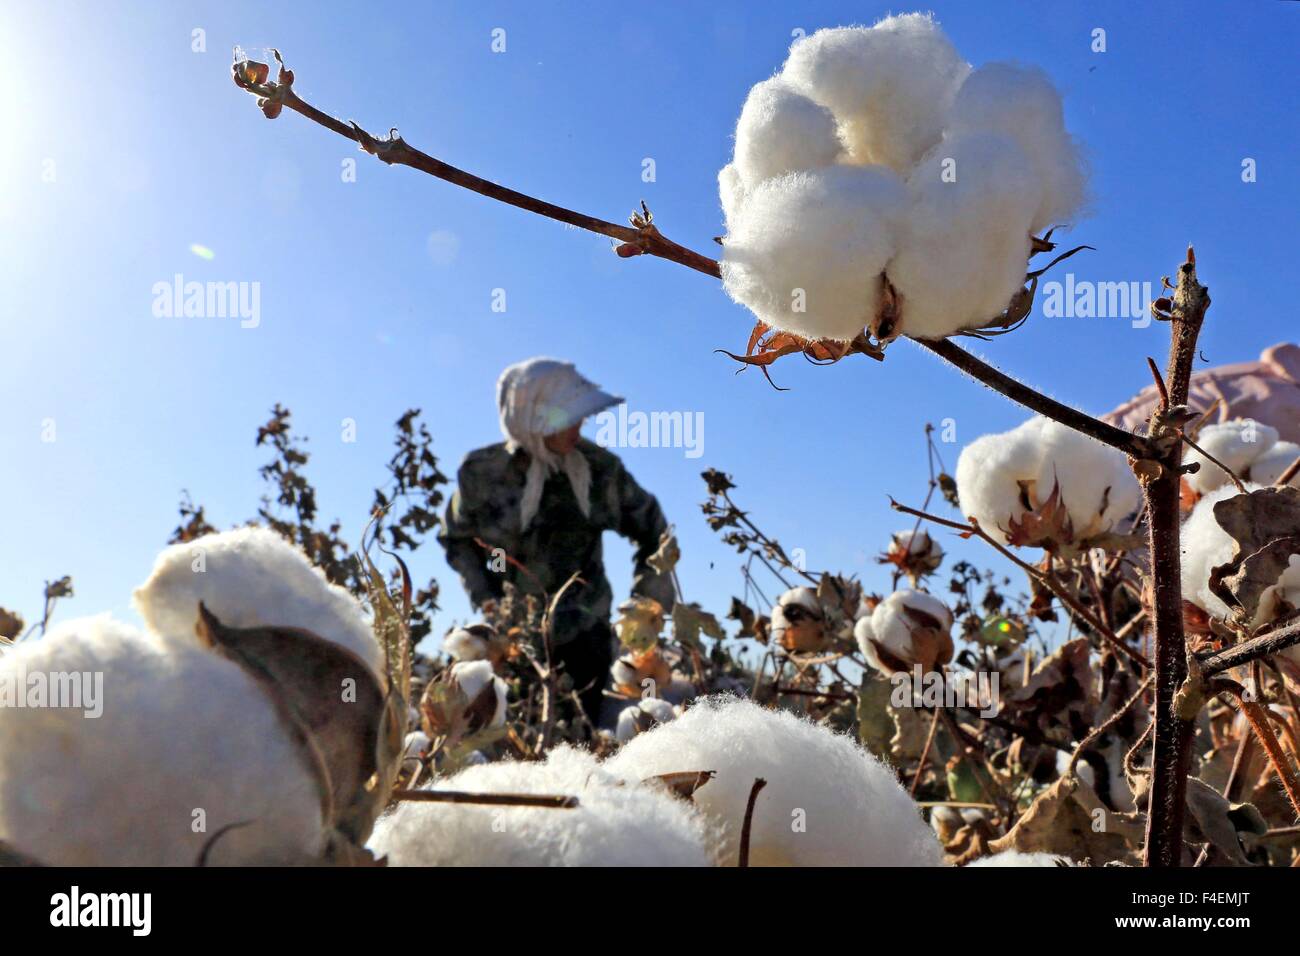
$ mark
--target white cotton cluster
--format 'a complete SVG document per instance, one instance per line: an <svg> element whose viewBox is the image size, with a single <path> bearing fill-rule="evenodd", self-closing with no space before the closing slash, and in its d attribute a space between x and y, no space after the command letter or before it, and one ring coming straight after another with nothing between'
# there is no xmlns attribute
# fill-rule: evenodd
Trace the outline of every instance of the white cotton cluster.
<svg viewBox="0 0 1300 956"><path fill-rule="evenodd" d="M918 665L927 673L951 661L954 647L950 634L954 616L942 601L923 591L904 589L892 593L877 605L871 613L858 619L854 632L859 647L870 666L886 675L910 671Z"/></svg>
<svg viewBox="0 0 1300 956"><path fill-rule="evenodd" d="M892 533L890 551L927 560L932 560L937 567L945 553L940 544L924 529L905 529Z"/></svg>
<svg viewBox="0 0 1300 956"><path fill-rule="evenodd" d="M1084 202L1085 175L1077 147L1065 129L1060 97L1042 70L996 62L972 71L934 20L920 13L888 17L871 27L827 28L795 42L780 72L752 87L737 124L733 160L719 173L719 189L728 229L721 266L726 291L770 326L813 339L851 340L867 326L884 339L900 333L931 339L988 322L1004 310L1025 279L1031 234L1075 215ZM900 320L890 329L874 325L882 304L883 272L901 297Z"/></svg>
<svg viewBox="0 0 1300 956"><path fill-rule="evenodd" d="M676 719L637 736L604 764L612 772L635 780L678 771L715 771L715 776L694 793L693 801L720 833L719 863L735 866L747 803L756 777L768 781L754 803L749 860L753 865L939 866L944 856L936 838L891 770L849 738L784 711L769 710L737 698L711 697L699 701Z"/></svg>
<svg viewBox="0 0 1300 956"><path fill-rule="evenodd" d="M1013 850L1006 851L983 857L967 865L970 868L1040 867L1074 867L1079 865L1063 856L1042 852L1024 852Z"/></svg>
<svg viewBox="0 0 1300 956"><path fill-rule="evenodd" d="M1300 445L1279 441L1279 433L1275 428L1252 419L1236 419L1230 421L1207 425L1200 430L1195 440L1200 449L1235 473L1241 479L1265 485L1274 483L1287 467L1300 456ZM1184 452L1184 463L1199 462L1200 470L1186 476L1187 482L1197 494L1204 495L1231 483L1231 478L1220 466L1189 445Z"/></svg>
<svg viewBox="0 0 1300 956"><path fill-rule="evenodd" d="M23 643L0 658L0 687L22 693L34 674L82 677L83 705L98 686L99 716L87 715L87 707L0 707L0 839L51 865L195 865L210 840L209 864L295 863L318 857L325 847L325 820L318 778L264 685L241 666L206 646L195 633L200 600L228 627L276 626L311 630L379 669L382 654L356 601L324 579L293 546L269 532L240 529L169 548L159 556L150 579L134 593L149 633L103 616L73 620L52 629L42 640Z"/></svg>
<svg viewBox="0 0 1300 956"><path fill-rule="evenodd" d="M102 674L102 715L89 718L82 709L50 707L5 707L0 710L0 839L46 864L64 866L194 866L211 838L224 828L240 823L213 841L208 861L212 865L296 862L319 854L323 847L321 798L315 779L265 691L237 665L181 640L163 640L104 616L67 621L38 641L23 642L0 659L0 681L14 681L31 674Z"/></svg>
<svg viewBox="0 0 1300 956"><path fill-rule="evenodd" d="M982 436L964 448L957 463L956 478L961 513L976 520L985 531L1011 543L1037 546L1081 542L1112 530L1137 509L1142 492L1123 454L1048 418L1038 416L1007 432ZM1021 540L1010 534L1012 522L1021 522L1028 512L1041 513L1056 488L1070 529L1057 529L1051 541Z"/></svg>
<svg viewBox="0 0 1300 956"><path fill-rule="evenodd" d="M501 726L505 723L507 708L507 696L508 688L504 680L496 676L491 663L485 660L476 660L453 664L450 669L451 679L457 684L468 701L472 703L491 683L496 699L496 703L492 718L487 725L493 727Z"/></svg>
<svg viewBox="0 0 1300 956"><path fill-rule="evenodd" d="M442 646L444 652L454 660L460 662L483 660L489 656L489 643L486 637L468 628L459 627L454 629L444 638Z"/></svg>
<svg viewBox="0 0 1300 956"><path fill-rule="evenodd" d="M671 721L677 716L675 708L668 701L650 697L641 699L636 703L623 708L619 713L615 731L615 739L622 744L629 741L639 733L650 729L656 724Z"/></svg>
<svg viewBox="0 0 1300 956"><path fill-rule="evenodd" d="M151 631L165 638L193 642L200 601L227 627L281 626L307 630L354 653L382 678L384 667L381 649L355 598L342 588L330 583L304 553L267 528L249 527L209 535L169 547L159 554L150 577L133 594L133 605Z"/></svg>
<svg viewBox="0 0 1300 956"><path fill-rule="evenodd" d="M1214 513L1214 504L1239 495L1235 485L1228 484L1210 492L1199 499L1181 528L1181 585L1183 598L1217 619L1227 619L1231 613L1227 605L1209 589L1210 574L1215 567L1230 563L1236 552L1236 543L1218 522ZM1300 555L1293 555L1276 584L1265 591L1251 625L1259 625L1273 618L1281 602L1300 607ZM1246 492L1258 490L1260 486L1246 482Z"/></svg>
<svg viewBox="0 0 1300 956"><path fill-rule="evenodd" d="M656 783L643 784L600 765L590 753L563 746L551 750L544 762L503 761L475 766L430 784L426 789L489 793L543 794L577 796L579 804L571 809L438 803L404 802L379 820L368 847L395 866L706 866L712 864L708 823L687 803Z"/></svg>

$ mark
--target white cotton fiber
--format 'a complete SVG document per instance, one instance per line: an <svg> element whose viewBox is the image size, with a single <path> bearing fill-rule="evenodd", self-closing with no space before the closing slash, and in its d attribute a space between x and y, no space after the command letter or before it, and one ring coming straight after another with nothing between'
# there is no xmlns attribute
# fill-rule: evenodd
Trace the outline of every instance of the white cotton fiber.
<svg viewBox="0 0 1300 956"><path fill-rule="evenodd" d="M735 164L731 163L723 167L719 172L718 178L720 201L729 232L743 204L745 196L745 189Z"/></svg>
<svg viewBox="0 0 1300 956"><path fill-rule="evenodd" d="M949 135L985 132L997 132L1014 140L1027 158L1034 175L1023 183L1022 190L1038 199L1029 224L1034 233L1072 218L1084 202L1085 174L1076 144L1065 129L1061 97L1045 73L1040 68L1004 63L991 63L974 70L965 80L954 101L948 127Z"/></svg>
<svg viewBox="0 0 1300 956"><path fill-rule="evenodd" d="M879 304L882 271L895 250L896 235L906 202L905 188L896 175L884 168L840 166L789 174L762 182L748 192L740 210L730 222L720 267L726 292L770 326L813 339L851 340L871 321Z"/></svg>
<svg viewBox="0 0 1300 956"><path fill-rule="evenodd" d="M870 28L846 27L820 30L794 43L781 75L795 89L831 110L837 117L852 163L887 165L902 174L939 140L947 110L969 69L936 22L922 13L888 17Z"/></svg>
<svg viewBox="0 0 1300 956"><path fill-rule="evenodd" d="M970 868L1038 867L1073 867L1078 865L1065 857L1044 852L1023 852L1012 850L983 857L967 865Z"/></svg>
<svg viewBox="0 0 1300 956"><path fill-rule="evenodd" d="M562 746L551 750L544 762L506 761L475 766L429 785L428 789L492 793L573 795L580 803L572 809L404 802L380 820L368 846L395 866L710 866L708 824L689 804L658 784L642 784L602 767L590 753Z"/></svg>
<svg viewBox="0 0 1300 956"><path fill-rule="evenodd" d="M958 460L956 475L961 513L976 520L990 535L1000 530L1004 541L1012 520L1023 520L1027 507L1040 510L1046 502L1057 484L1073 530L1072 538L1059 544L1078 542L1114 530L1120 522L1138 508L1141 489L1123 454L1055 421L1038 416L1008 432L983 436L964 448Z"/></svg>
<svg viewBox="0 0 1300 956"><path fill-rule="evenodd" d="M605 763L610 772L634 779L681 771L715 771L715 776L693 794L694 803L721 832L720 864L731 866L738 861L739 840L749 794L756 777L768 781L756 801L753 819L750 863L756 865L934 866L942 864L942 847L891 770L848 738L787 712L768 710L748 701L723 696L700 700L673 721L637 736Z"/></svg>
<svg viewBox="0 0 1300 956"><path fill-rule="evenodd" d="M1262 486L1274 485L1282 475L1300 456L1300 444L1284 441L1279 441L1251 462L1248 476L1251 481ZM1300 471L1288 481L1289 486L1300 487Z"/></svg>
<svg viewBox="0 0 1300 956"><path fill-rule="evenodd" d="M623 744L654 724L668 722L676 717L676 712L672 704L667 701L656 698L643 698L636 703L625 707L618 715L614 739Z"/></svg>
<svg viewBox="0 0 1300 956"><path fill-rule="evenodd" d="M249 527L213 534L167 548L159 554L150 577L134 593L133 604L150 630L170 640L194 641L200 601L228 628L275 626L307 630L356 654L382 679L384 672L382 652L356 598L343 589L329 582L301 551L267 528Z"/></svg>
<svg viewBox="0 0 1300 956"><path fill-rule="evenodd" d="M977 521L982 528L991 534L998 530L1006 530L1011 520L1021 518L1026 510L1025 496L1019 484L1035 480L1041 465L1039 435L1048 419L1036 416L1007 432L981 436L964 448L959 457L956 472L960 510L962 514Z"/></svg>
<svg viewBox="0 0 1300 956"><path fill-rule="evenodd" d="M1039 198L1026 184L1034 179L1029 160L1009 136L992 132L972 132L950 136L932 150L907 181L913 199L895 258L888 265L888 277L902 298L900 331L914 338L941 338L962 329L987 325L1005 310L1016 291L1024 285L1030 249L1030 227Z"/></svg>
<svg viewBox="0 0 1300 956"><path fill-rule="evenodd" d="M829 110L795 91L779 77L756 83L747 97L737 125L734 164L742 183L749 189L764 180L789 172L828 166L835 163L842 149L837 131L835 118Z"/></svg>
<svg viewBox="0 0 1300 956"><path fill-rule="evenodd" d="M1195 438L1197 445L1243 479L1252 478L1251 469L1252 463L1272 449L1279 437L1276 429L1252 419L1237 419L1203 427ZM1197 493L1203 495L1232 482L1223 469L1189 446L1184 450L1184 462L1200 462L1200 470L1185 477L1188 483Z"/></svg>
<svg viewBox="0 0 1300 956"><path fill-rule="evenodd" d="M463 627L455 628L443 639L442 650L455 661L464 662L483 660L488 658L490 648L489 641L484 632L485 625L479 625L472 629Z"/></svg>
<svg viewBox="0 0 1300 956"><path fill-rule="evenodd" d="M39 641L23 642L0 659L0 682L35 673L102 674L102 716L83 717L84 709L0 707L0 839L46 864L66 866L194 866L208 840L228 825L248 821L213 842L209 864L300 863L323 850L321 798L315 781L264 690L236 664L179 640L163 641L103 616L64 622Z"/></svg>
<svg viewBox="0 0 1300 956"><path fill-rule="evenodd" d="M1141 497L1141 487L1123 454L1054 420L1044 418L1037 434L1038 449L1042 457L1035 479L1035 497L1039 504L1047 500L1055 486L1071 518L1076 539L1082 540L1113 529L1119 521L1137 510Z"/></svg>

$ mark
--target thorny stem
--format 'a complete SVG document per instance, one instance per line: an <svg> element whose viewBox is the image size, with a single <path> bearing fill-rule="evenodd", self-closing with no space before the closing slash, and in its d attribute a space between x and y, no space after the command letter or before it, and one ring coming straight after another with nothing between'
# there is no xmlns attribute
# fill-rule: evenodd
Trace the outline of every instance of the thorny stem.
<svg viewBox="0 0 1300 956"><path fill-rule="evenodd" d="M1190 766L1195 714L1179 714L1175 700L1187 676L1180 573L1180 471L1182 448L1177 412L1186 404L1197 339L1210 302L1207 289L1197 281L1194 251L1189 247L1186 261L1180 268L1171 308L1172 340L1165 379L1169 401L1152 412L1147 435L1148 453L1135 469L1144 490L1148 519L1150 565L1152 570L1155 674L1155 703L1151 784L1145 843L1145 865L1156 867L1175 867L1181 865L1187 778Z"/></svg>

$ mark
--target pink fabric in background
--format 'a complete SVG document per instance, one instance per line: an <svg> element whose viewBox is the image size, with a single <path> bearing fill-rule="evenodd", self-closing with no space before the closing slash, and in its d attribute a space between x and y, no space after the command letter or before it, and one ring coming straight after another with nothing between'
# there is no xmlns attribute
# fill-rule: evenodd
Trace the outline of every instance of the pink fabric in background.
<svg viewBox="0 0 1300 956"><path fill-rule="evenodd" d="M1237 418L1251 418L1276 428L1282 440L1300 443L1300 344L1282 343L1266 349L1258 361L1214 367L1195 372L1191 379L1188 405L1203 412L1218 398L1221 402L1210 422L1219 422ZM1103 417L1105 421L1133 432L1142 432L1158 395L1153 384L1134 398Z"/></svg>

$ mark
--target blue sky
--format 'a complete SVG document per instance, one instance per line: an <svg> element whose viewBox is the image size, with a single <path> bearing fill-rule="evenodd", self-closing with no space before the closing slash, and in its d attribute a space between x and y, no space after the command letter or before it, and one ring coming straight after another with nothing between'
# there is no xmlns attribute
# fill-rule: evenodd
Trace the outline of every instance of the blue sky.
<svg viewBox="0 0 1300 956"><path fill-rule="evenodd" d="M722 229L715 184L746 89L779 68L795 30L873 21L890 9L875 3L801 3L796 14L754 4L20 2L0 0L0 277L0 604L36 616L44 579L71 573L78 593L59 616L111 611L130 618L129 598L174 524L182 487L223 527L251 517L261 491L253 435L275 401L286 404L309 442L322 517L339 516L354 541L391 448L392 422L409 406L423 407L446 471L471 449L498 439L492 387L502 366L539 353L566 358L637 409L703 412L704 456L692 461L679 449L626 449L624 459L679 527L686 594L721 613L741 584L734 553L716 540L699 515L704 465L730 471L760 524L816 567L858 574L879 590L888 580L872 558L898 526L886 495L919 504L925 489L924 423L954 420L958 442L942 448L951 468L962 443L1018 423L1027 414L902 341L881 365L859 357L826 369L788 358L776 370L782 393L712 350L741 350L753 319L708 278L661 260L615 258L608 241L491 202L409 170L387 168L294 113L269 123L229 78L230 48L281 48L309 102L378 133L395 124L409 141L441 159L535 195L619 222L644 197L668 236L712 256ZM1069 127L1086 145L1092 170L1092 212L1066 238L1098 247L1067 263L1078 279L1159 282L1193 241L1214 301L1202 351L1212 364L1254 358L1265 346L1296 336L1293 282L1299 139L1295 118L1300 4L1258 0L1238 3L934 3L934 11L968 61L1021 60L1046 68L1064 94ZM1149 382L1144 356L1165 354L1168 331L1120 319L1046 318L1040 310L1024 329L979 348L991 360L1065 401L1102 413ZM152 288L180 272L186 280L260 283L260 322L154 317ZM443 583L442 628L468 612L456 581L433 545L414 564ZM607 560L617 594L627 590L629 549L611 540ZM988 563L976 544L944 540L951 553ZM1256 160L1258 181L1242 183L1243 159ZM492 289L506 289L507 311L492 312ZM1106 53L1092 53L1093 29L1106 30ZM339 439L345 418L358 423L355 443ZM506 52L491 52L493 29L505 29ZM655 159L656 182L641 181L644 158ZM205 30L206 53L191 50L193 29ZM346 158L357 159L356 183L340 176Z"/></svg>

